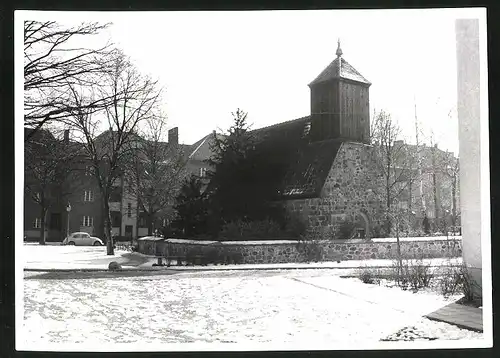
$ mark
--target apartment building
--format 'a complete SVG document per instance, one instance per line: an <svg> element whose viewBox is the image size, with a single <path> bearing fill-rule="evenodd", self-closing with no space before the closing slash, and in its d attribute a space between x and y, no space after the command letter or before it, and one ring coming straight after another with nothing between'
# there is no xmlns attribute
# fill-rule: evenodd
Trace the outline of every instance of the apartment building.
<svg viewBox="0 0 500 358"><path fill-rule="evenodd" d="M104 224L102 216L102 198L91 164L87 161L78 148L79 144L70 140L69 131L65 131L63 139L56 139L50 132L42 130L38 136L44 136L45 141L63 146L71 146L76 154L71 163L72 167L70 179L60 183L55 183L44 190L45 195L49 204L45 216L47 241L62 241L68 232L82 231L103 238L104 234ZM124 177L124 173L116 180L110 198L110 214L113 235L126 240L134 239L148 235L148 230L146 216L139 206L136 194L130 190ZM192 145L178 144L178 127L168 130L168 142L162 143L166 146L176 146L184 153L186 161L186 169L189 174L205 177L209 166L205 161L211 156L210 143L213 133L206 136ZM24 197L24 234L26 239L35 241L39 239L41 234L41 206L37 197L37 193L26 191ZM173 215L173 201L170 206L158 213L154 227L159 228L168 224ZM30 172L25 167L25 186L35 187L36 183L35 178L31 178ZM32 140L25 146L33 146ZM30 129L25 129L26 135ZM26 153L29 147L25 147Z"/></svg>

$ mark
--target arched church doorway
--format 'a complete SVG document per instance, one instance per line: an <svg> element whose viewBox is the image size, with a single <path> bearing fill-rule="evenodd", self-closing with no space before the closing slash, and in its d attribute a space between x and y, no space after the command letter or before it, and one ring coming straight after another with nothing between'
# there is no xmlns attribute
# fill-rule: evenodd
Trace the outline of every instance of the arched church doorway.
<svg viewBox="0 0 500 358"><path fill-rule="evenodd" d="M355 222L358 233L358 238L361 238L366 239L370 238L370 228L368 215L365 212L361 211L356 214Z"/></svg>

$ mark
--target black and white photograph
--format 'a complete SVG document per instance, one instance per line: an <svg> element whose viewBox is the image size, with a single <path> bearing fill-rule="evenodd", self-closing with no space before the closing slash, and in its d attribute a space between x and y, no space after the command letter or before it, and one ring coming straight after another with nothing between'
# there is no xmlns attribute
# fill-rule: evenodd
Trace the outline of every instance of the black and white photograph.
<svg viewBox="0 0 500 358"><path fill-rule="evenodd" d="M15 118L15 176L16 350L28 351L134 352L139 351L288 351L384 349L483 348L493 347L486 8L449 9L218 11L14 11Z"/></svg>

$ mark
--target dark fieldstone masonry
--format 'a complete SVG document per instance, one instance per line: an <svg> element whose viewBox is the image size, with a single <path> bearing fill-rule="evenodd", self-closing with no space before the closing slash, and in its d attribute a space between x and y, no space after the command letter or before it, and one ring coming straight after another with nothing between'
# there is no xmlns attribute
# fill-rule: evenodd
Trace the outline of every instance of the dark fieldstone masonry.
<svg viewBox="0 0 500 358"><path fill-rule="evenodd" d="M225 250L226 253L240 253L244 264L296 263L305 261L304 253L299 249L297 241L292 240L288 241L244 242L233 241L219 242L204 242L200 241L168 239L157 241L139 240L139 252L149 255L161 254L166 256L169 249L168 255L184 255L190 250L195 249L201 253L207 252L215 247L219 251ZM385 259L392 259L396 257L397 249L397 242L382 242L370 241L351 243L332 241L317 241L316 243L323 248L323 261ZM460 257L462 253L461 239L438 239L432 240L401 241L401 253L404 258L433 258Z"/></svg>
<svg viewBox="0 0 500 358"><path fill-rule="evenodd" d="M377 193L383 186L381 179L376 173L371 153L372 147L365 144L350 142L344 142L341 146L326 179L319 197L290 200L286 200L285 203L289 211L299 214L307 223L310 227L319 228L328 232L335 232L343 221L347 220L357 222L368 228L367 234L370 238L373 227L381 224L384 211L384 204Z"/></svg>

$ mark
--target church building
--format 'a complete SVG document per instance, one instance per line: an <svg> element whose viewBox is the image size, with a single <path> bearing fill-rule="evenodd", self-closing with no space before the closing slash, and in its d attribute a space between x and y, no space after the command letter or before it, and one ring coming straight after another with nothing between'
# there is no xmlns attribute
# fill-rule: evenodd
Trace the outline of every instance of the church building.
<svg viewBox="0 0 500 358"><path fill-rule="evenodd" d="M344 59L339 40L335 59L309 84L311 96L311 112L309 116L252 131L268 157L275 161L277 170L281 172L278 185L276 185L280 200L284 201L288 210L299 214L310 227L333 233L345 222L357 225L362 237L372 237L374 228L380 227L383 219L384 206L378 193L381 186L371 160L369 90L371 83Z"/></svg>

